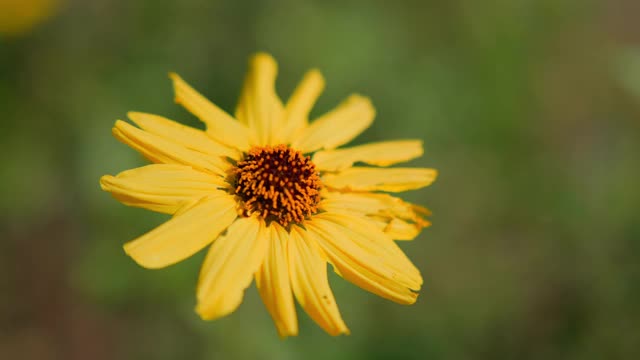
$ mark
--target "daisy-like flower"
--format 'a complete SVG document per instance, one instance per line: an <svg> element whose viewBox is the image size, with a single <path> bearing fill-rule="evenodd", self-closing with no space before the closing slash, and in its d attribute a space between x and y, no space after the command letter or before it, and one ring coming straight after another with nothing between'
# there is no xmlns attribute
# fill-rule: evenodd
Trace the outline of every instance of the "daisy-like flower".
<svg viewBox="0 0 640 360"><path fill-rule="evenodd" d="M137 127L118 119L112 131L116 138L138 151L154 164L102 177L100 186L124 204L172 215L171 219L144 235L124 245L125 252L144 268L162 268L178 262L209 246L198 280L196 312L204 319L211 320L230 314L240 305L245 290L255 278L258 290L282 337L298 335L298 325L294 297L314 321L331 335L348 334L327 279L327 262L343 278L370 292L401 304L414 304L422 284L421 274L393 240L412 240L429 223L425 218L429 211L388 194L427 186L436 178L436 170L426 168L384 167L421 156L423 152L421 140L409 140L381 142L339 149L371 125L376 112L368 99L354 94L331 111L309 123L308 114L324 87L323 77L316 69L308 72L284 105L275 91L277 65L271 56L261 53L253 56L234 118L208 100L175 74L170 74L175 92L175 100L203 122L207 130L191 128L157 115L133 112L127 115ZM354 166L358 162L369 166Z"/></svg>

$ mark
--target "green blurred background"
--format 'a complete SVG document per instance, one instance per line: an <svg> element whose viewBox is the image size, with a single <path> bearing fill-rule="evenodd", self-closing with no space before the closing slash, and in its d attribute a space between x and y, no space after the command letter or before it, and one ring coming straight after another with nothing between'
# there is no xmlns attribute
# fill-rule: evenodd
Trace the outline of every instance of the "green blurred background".
<svg viewBox="0 0 640 360"><path fill-rule="evenodd" d="M632 359L640 353L640 120L640 3L634 0L596 1L563 0L345 1L218 1L0 0L0 151L3 160L0 169L0 359L618 359ZM405 198L432 208L434 225L413 242L401 244L422 271L426 282L417 304L406 308L361 291L331 273L330 281L352 336L331 338L300 311L301 335L281 342L255 288L250 288L239 311L216 322L202 322L193 311L197 273L204 254L164 270L143 270L123 253L121 245L165 221L165 216L123 206L99 189L98 177L145 164L142 157L111 137L111 125L130 110L158 113L197 127L201 124L174 103L167 73L174 70L226 110L234 109L249 55L258 50L271 52L280 63L279 92L286 98L306 69L318 66L327 78L327 88L314 113L320 114L354 91L369 95L378 109L377 121L357 142L397 138L424 139L427 154L411 164L438 168L441 174L434 186L406 194Z"/></svg>

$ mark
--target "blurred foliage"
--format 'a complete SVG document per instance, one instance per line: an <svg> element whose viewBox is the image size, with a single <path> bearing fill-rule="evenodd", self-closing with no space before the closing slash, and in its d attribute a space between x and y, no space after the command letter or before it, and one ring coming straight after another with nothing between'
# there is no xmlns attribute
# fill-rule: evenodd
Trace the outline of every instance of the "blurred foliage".
<svg viewBox="0 0 640 360"><path fill-rule="evenodd" d="M640 174L640 32L637 1L524 0L520 1L350 1L68 0L56 10L57 16L18 35L0 35L0 150L4 156L0 174L1 236L0 269L0 359L213 359L329 359L571 359L634 358L640 343L640 260L639 184ZM98 178L146 163L140 156L111 137L111 124L131 109L162 114L196 127L201 125L173 102L167 71L176 71L224 109L233 110L250 54L258 50L270 51L280 63L279 90L285 99L306 69L318 66L326 76L328 86L314 113L326 111L353 91L371 96L378 110L377 121L357 142L395 138L420 138L426 142L426 156L412 164L438 168L441 174L434 186L408 194L407 199L432 208L434 225L413 242L401 244L425 275L426 284L417 305L400 306L368 294L332 275L330 281L352 336L337 339L326 335L300 312L301 336L281 342L254 288L249 290L239 311L217 322L201 322L192 310L197 273L203 254L159 272L144 270L124 255L121 245L161 223L166 217L123 206L99 190ZM35 11L37 1L14 2Z"/></svg>

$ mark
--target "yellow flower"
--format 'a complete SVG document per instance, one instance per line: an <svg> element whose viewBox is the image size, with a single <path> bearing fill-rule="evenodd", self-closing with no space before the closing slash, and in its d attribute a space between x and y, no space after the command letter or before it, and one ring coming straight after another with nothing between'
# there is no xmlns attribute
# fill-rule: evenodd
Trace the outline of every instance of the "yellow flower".
<svg viewBox="0 0 640 360"><path fill-rule="evenodd" d="M308 123L308 114L324 87L323 76L315 69L307 73L286 103L282 103L275 91L277 65L271 56L261 53L253 57L234 118L209 101L175 74L171 74L176 101L205 123L205 132L156 115L132 112L127 115L137 127L118 119L112 131L116 138L138 151L154 164L102 177L100 186L124 204L173 215L170 220L124 246L125 252L144 268L160 268L179 262L211 244L201 269L197 290L197 313L204 319L214 319L230 314L240 305L245 290L255 277L257 288L282 337L298 334L294 296L306 312L330 335L348 334L349 330L342 319L327 279L326 264L330 263L339 275L364 289L401 304L415 303L422 281L420 273L393 240L412 240L429 222L423 218L429 211L382 192L398 192L427 186L436 178L436 170L423 168L383 168L423 155L422 144L419 140L388 141L338 149L370 126L376 113L369 100L361 95L353 95L333 110ZM353 166L360 162L372 166Z"/></svg>

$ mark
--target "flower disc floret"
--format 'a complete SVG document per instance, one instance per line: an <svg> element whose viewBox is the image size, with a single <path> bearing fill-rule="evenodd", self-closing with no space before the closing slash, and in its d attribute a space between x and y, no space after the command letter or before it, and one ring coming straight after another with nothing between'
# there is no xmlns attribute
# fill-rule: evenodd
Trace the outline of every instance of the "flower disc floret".
<svg viewBox="0 0 640 360"><path fill-rule="evenodd" d="M235 193L241 200L244 216L249 216L255 212L268 221L276 221L286 227L293 223L301 223L309 216L317 212L317 205L320 200L321 181L315 166L309 156L304 156L301 152L284 145L252 147L244 159L238 162L234 172L234 177L233 181Z"/></svg>

